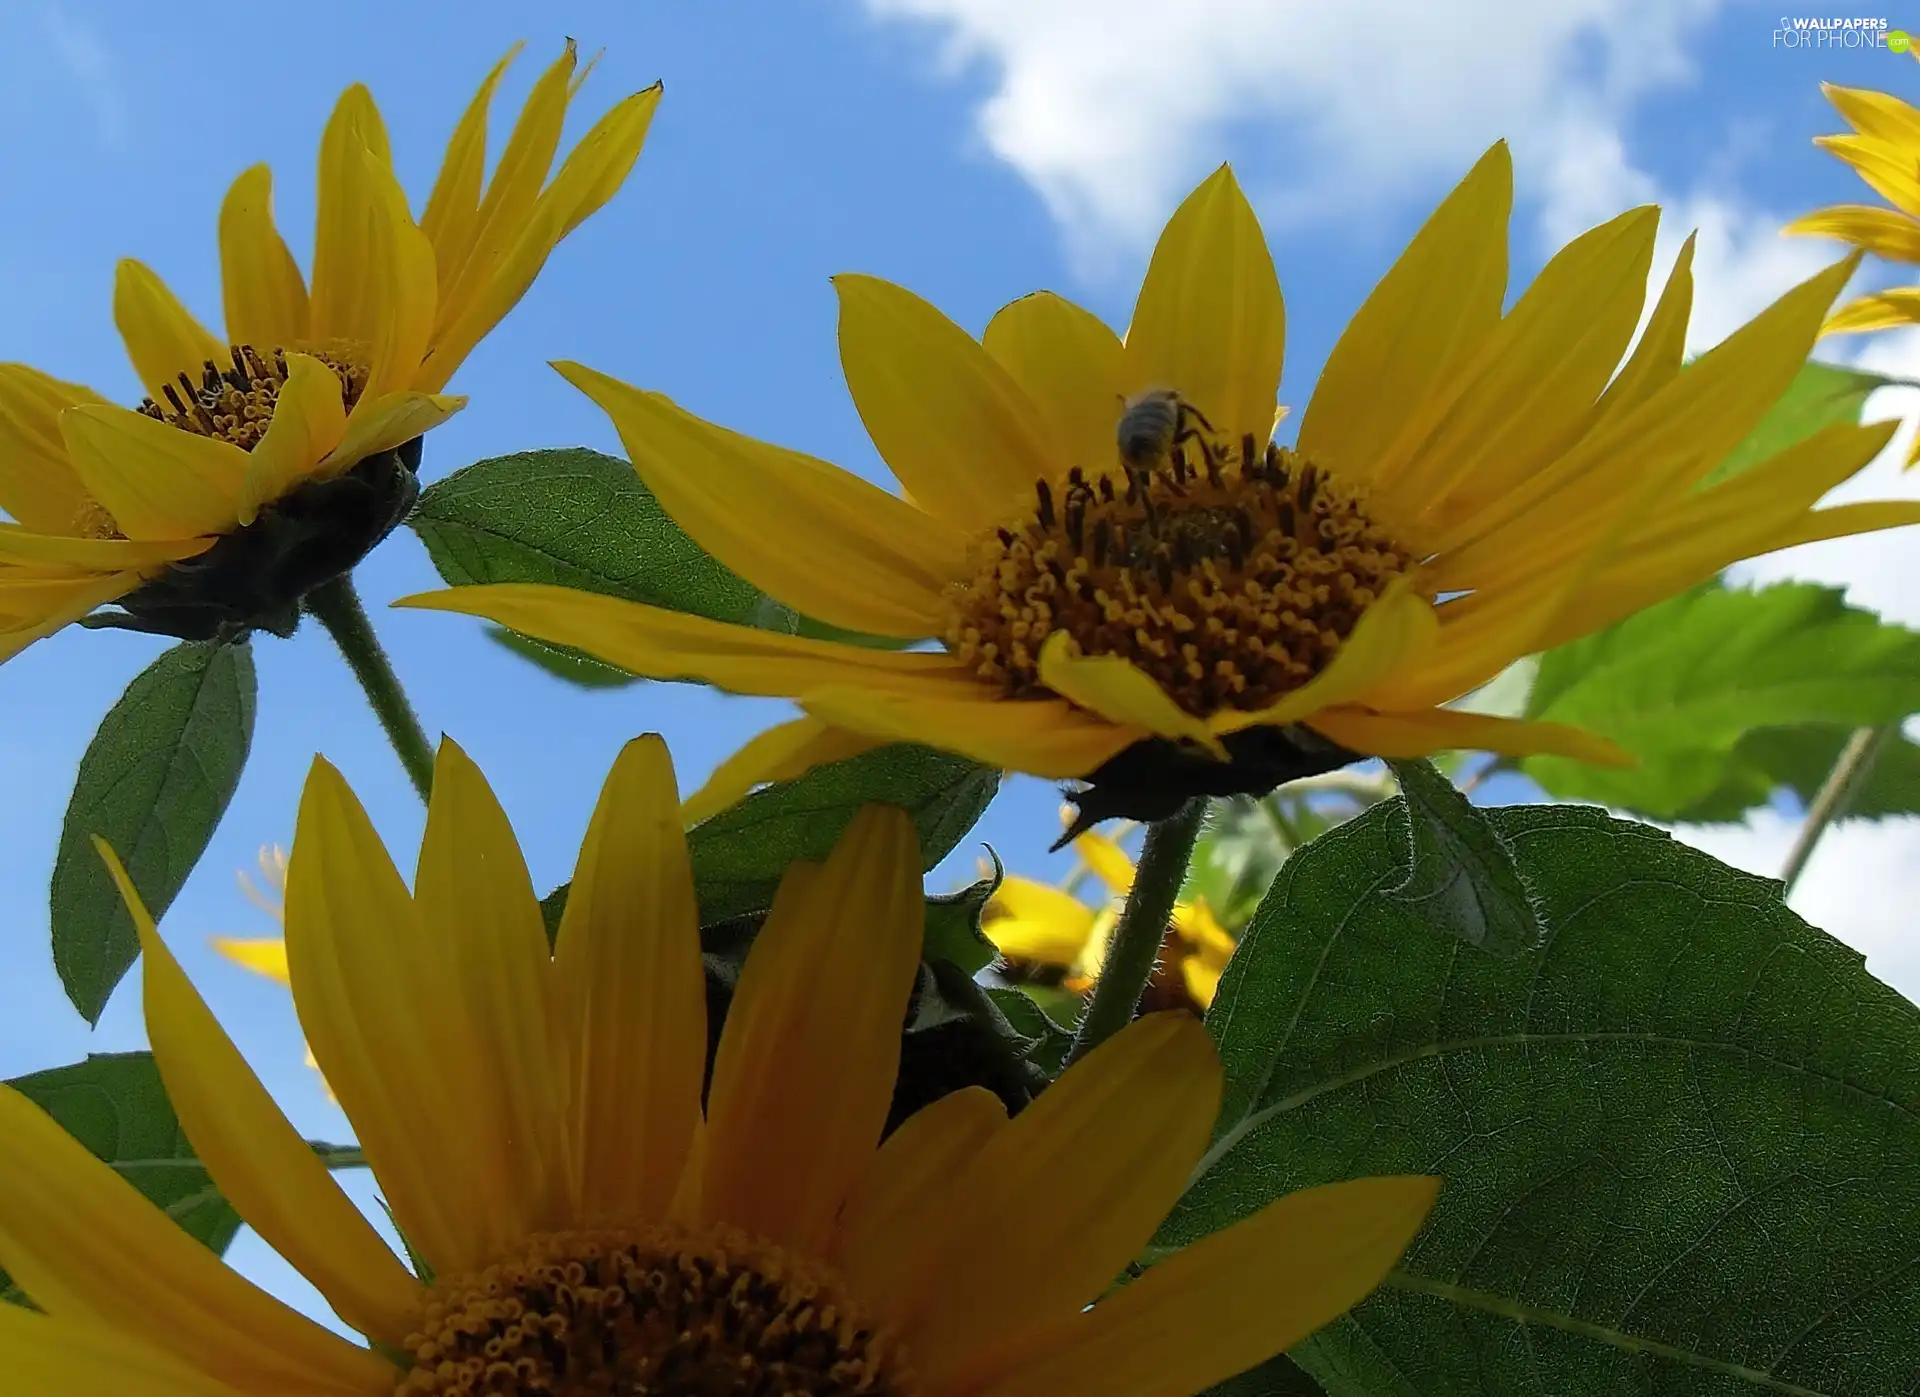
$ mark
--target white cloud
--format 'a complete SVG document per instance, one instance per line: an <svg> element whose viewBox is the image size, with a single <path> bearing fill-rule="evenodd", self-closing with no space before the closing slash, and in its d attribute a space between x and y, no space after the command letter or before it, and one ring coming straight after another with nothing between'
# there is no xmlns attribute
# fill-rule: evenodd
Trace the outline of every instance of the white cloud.
<svg viewBox="0 0 1920 1397"><path fill-rule="evenodd" d="M127 130L126 110L113 58L95 31L84 21L57 5L48 5L41 13L43 35L74 89L93 114L96 138L103 149L118 149L124 142Z"/></svg>
<svg viewBox="0 0 1920 1397"><path fill-rule="evenodd" d="M997 79L977 118L986 146L1028 178L1081 247L1115 235L1133 243L1151 235L1174 198L1218 159L1212 152L1225 128L1255 120L1286 132L1307 157L1282 183L1281 199L1342 207L1392 191L1409 178L1460 173L1492 140L1511 135L1522 163L1534 162L1570 112L1614 118L1643 93L1688 78L1688 40L1718 9L1720 0L1479 0L1478 4L1438 6L1407 0L1354 0L1338 7L1291 0L1074 0L865 0L876 15L918 19L940 26L950 64L986 63Z"/></svg>

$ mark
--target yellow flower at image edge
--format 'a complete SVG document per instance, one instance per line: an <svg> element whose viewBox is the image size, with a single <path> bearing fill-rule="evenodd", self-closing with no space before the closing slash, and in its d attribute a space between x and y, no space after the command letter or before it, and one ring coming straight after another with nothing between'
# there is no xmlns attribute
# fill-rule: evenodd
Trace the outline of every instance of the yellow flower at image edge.
<svg viewBox="0 0 1920 1397"><path fill-rule="evenodd" d="M1221 1070L1202 1026L1184 1013L1142 1018L1076 1065L1012 1121L995 1095L973 1087L938 1100L882 1140L923 930L922 864L909 817L881 806L860 812L825 863L790 869L739 978L702 1108L708 1037L696 901L671 764L659 740L643 737L622 752L595 808L552 954L519 846L483 776L451 742L442 746L412 894L338 772L316 761L302 798L287 881L286 940L295 1004L397 1224L432 1276L419 1280L394 1256L271 1100L173 959L105 845L141 937L148 1036L181 1125L226 1198L371 1344L352 1344L251 1286L19 1093L0 1091L0 1263L44 1313L0 1306L10 1392L136 1391L158 1397L319 1393L448 1397L499 1391L864 1392L879 1397L1036 1397L1095 1390L1107 1397L1183 1397L1262 1361L1354 1305L1381 1279L1422 1224L1438 1182L1413 1176L1332 1184L1287 1196L1106 1294L1176 1200L1207 1144L1221 1094ZM1053 1187L1064 1162L1077 1187Z"/></svg>
<svg viewBox="0 0 1920 1397"><path fill-rule="evenodd" d="M483 178L490 97L512 54L489 75L458 125L423 215L416 223L394 175L384 124L365 87L347 89L326 128L319 156L315 250L311 291L272 221L270 171L257 165L235 180L218 216L226 337L205 329L145 265L122 261L114 295L115 320L148 398L134 410L20 364L0 365L0 508L13 522L0 522L0 660L107 603L120 602L125 625L193 639L260 628L290 633L302 594L348 569L403 518L417 491L418 439L465 402L441 392L457 366L527 290L557 242L615 193L637 157L659 89L626 98L601 120L546 182L575 83L572 44L535 85L490 182Z"/></svg>
<svg viewBox="0 0 1920 1397"><path fill-rule="evenodd" d="M1920 265L1920 111L1890 94L1823 84L1824 93L1854 129L1852 134L1818 137L1815 142L1851 166L1892 208L1858 205L1833 206L1799 218L1784 230L1787 234L1832 237L1894 262ZM1825 333L1853 333L1920 324L1920 285L1875 292L1850 301L1828 320Z"/></svg>
<svg viewBox="0 0 1920 1397"><path fill-rule="evenodd" d="M1331 354L1290 448L1270 444L1284 345L1283 300L1260 225L1224 167L1183 202L1157 243L1125 338L1059 296L1040 292L1001 309L979 342L907 290L867 276L839 277L841 359L854 404L907 499L824 462L721 429L652 394L570 363L559 369L610 414L643 481L700 546L790 607L836 626L940 647L888 651L738 627L546 585L487 585L410 598L408 604L473 613L649 676L698 679L730 691L795 699L806 716L764 734L722 767L695 805L702 813L765 781L886 741L918 741L1043 778L1092 778L1098 813L1161 819L1187 795L1253 792L1365 755L1408 757L1459 748L1622 761L1612 745L1565 727L1445 708L1519 657L1594 631L1751 556L1796 543L1920 520L1920 503L1812 506L1875 455L1894 427L1832 427L1724 484L1699 485L1795 377L1852 262L1821 272L1683 369L1691 290L1689 241L1632 355L1655 241L1657 209L1635 209L1572 241L1504 314L1512 171L1500 144L1448 196L1355 316Z"/></svg>
<svg viewBox="0 0 1920 1397"><path fill-rule="evenodd" d="M1007 874L982 913L980 928L1018 972L1035 967L1064 972L1063 988L1077 993L1090 989L1100 972L1122 904L1116 901L1096 910L1063 888ZM1144 992L1143 1006L1153 1010L1187 1007L1202 1013L1208 1008L1236 944L1203 897L1173 907L1154 974ZM1072 841L1087 869L1113 899L1124 899L1131 889L1136 869L1119 845L1099 834L1086 833Z"/></svg>

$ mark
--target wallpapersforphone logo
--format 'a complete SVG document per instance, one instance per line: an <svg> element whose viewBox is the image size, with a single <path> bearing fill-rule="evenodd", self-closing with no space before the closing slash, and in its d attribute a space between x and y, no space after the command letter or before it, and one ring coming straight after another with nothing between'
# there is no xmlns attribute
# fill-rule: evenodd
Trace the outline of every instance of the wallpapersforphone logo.
<svg viewBox="0 0 1920 1397"><path fill-rule="evenodd" d="M1891 28L1886 18L1800 16L1781 18L1772 36L1772 46L1777 49L1795 49L1816 50L1883 48L1895 53L1907 53L1913 46L1913 37L1907 31Z"/></svg>

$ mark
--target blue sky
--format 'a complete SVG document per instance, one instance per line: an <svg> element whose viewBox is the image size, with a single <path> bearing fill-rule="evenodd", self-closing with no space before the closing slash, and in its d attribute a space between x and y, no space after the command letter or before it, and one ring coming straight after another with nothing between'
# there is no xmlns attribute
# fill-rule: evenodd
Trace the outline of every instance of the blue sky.
<svg viewBox="0 0 1920 1397"><path fill-rule="evenodd" d="M1920 64L1882 52L1782 53L1771 42L1778 7L1604 0L1548 18L1529 3L1450 7L1458 20L1387 0L1356 7L1339 31L1307 7L1217 0L1189 5L917 0L783 4L331 4L323 11L269 7L211 24L149 5L15 0L0 16L0 261L8 275L0 359L24 361L131 403L140 397L109 315L114 259L141 257L213 324L220 308L213 222L227 183L247 164L273 165L279 222L304 262L311 234L313 149L339 90L366 81L386 116L403 182L422 202L451 126L483 73L516 38L529 42L496 103L495 138L565 34L605 53L577 110L576 131L618 97L663 78L667 91L639 166L621 195L562 246L520 309L470 358L453 385L472 405L426 444L428 481L484 456L548 444L619 448L603 417L544 364L568 357L672 396L699 413L882 477L838 374L830 274L857 269L905 282L976 332L1004 300L1049 286L1123 326L1153 232L1182 192L1222 159L1233 160L1264 213L1289 302L1289 363L1282 397L1303 403L1335 334L1427 210L1491 139L1512 135L1521 177L1513 240L1516 291L1558 239L1651 196L1675 209L1665 244L1703 227L1699 340L1708 344L1832 254L1773 234L1781 219L1869 195L1810 139L1837 126L1817 81L1879 86L1920 101ZM428 728L455 735L495 782L541 889L566 878L599 781L621 743L643 729L666 734L687 788L781 707L668 684L589 694L569 689L495 648L467 618L384 610L384 601L437 583L417 540L401 531L359 572L360 585ZM211 848L164 923L170 943L301 1127L339 1139L347 1128L301 1065L298 1032L283 993L214 957L208 935L271 931L233 881L260 843L288 839L302 777L315 750L340 765L409 869L422 812L326 637L311 627L289 642L259 638L260 705L252 762ZM46 951L46 885L74 767L100 717L161 642L71 629L0 670L0 1078L143 1042L132 979L91 1033L64 1001ZM1773 571L1852 582L1861 600L1920 621L1920 575L1891 548L1815 553ZM1920 864L1920 828L1883 825L1815 865L1803 910L1841 909L1859 871ZM1046 872L1057 797L1043 782L1013 782L979 829L1017 869ZM1732 860L1768 867L1789 825L1769 816L1699 840ZM292 1294L301 1293L257 1244L243 1242L236 1261ZM1889 342L1872 362L1920 373L1915 346ZM1855 944L1892 930L1890 917L1869 913ZM1910 408L1890 392L1877 416Z"/></svg>

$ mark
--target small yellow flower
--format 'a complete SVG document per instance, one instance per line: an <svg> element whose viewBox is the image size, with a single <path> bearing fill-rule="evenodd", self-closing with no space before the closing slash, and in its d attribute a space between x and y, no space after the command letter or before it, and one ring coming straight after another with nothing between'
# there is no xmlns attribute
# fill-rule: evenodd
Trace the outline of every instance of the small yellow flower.
<svg viewBox="0 0 1920 1397"><path fill-rule="evenodd" d="M824 864L790 869L740 976L708 1082L706 1007L695 892L670 760L658 738L638 738L620 755L593 814L553 950L515 837L483 776L453 744L442 745L412 893L339 773L317 760L304 790L286 886L287 943L295 1005L400 1229L431 1275L410 1274L275 1106L169 953L104 844L142 940L148 1036L182 1126L227 1199L371 1344L352 1343L252 1287L17 1091L0 1088L0 1262L41 1310L0 1306L8 1389L50 1394L136 1392L158 1397L470 1397L503 1391L868 1393L873 1397L1033 1397L1078 1390L1118 1397L1182 1397L1260 1362L1356 1304L1393 1265L1429 1211L1437 1181L1418 1177L1359 1180L1293 1193L1108 1293L1180 1195L1214 1128L1222 1073L1204 1029L1185 1014L1143 1018L1079 1062L1015 1119L983 1088L947 1095L882 1140L923 933L922 866L910 818L885 806L861 811Z"/></svg>
<svg viewBox="0 0 1920 1397"><path fill-rule="evenodd" d="M465 403L441 391L461 361L525 293L558 241L614 194L636 161L659 88L628 97L603 118L546 182L575 83L572 43L537 83L490 181L483 178L488 107L511 53L489 75L458 125L424 213L416 223L394 173L385 128L366 88L354 85L339 100L321 142L311 291L272 221L270 170L257 165L235 180L218 216L226 333L210 333L141 262L119 263L114 317L148 398L133 411L22 364L0 364L0 510L14 522L0 522L0 661L106 603L121 601L141 628L210 638L218 624L290 629L302 593L348 568L402 518L417 489L406 447Z"/></svg>
<svg viewBox="0 0 1920 1397"><path fill-rule="evenodd" d="M1065 972L1064 986L1079 993L1091 988L1102 967L1111 933L1135 877L1134 864L1116 842L1100 834L1084 833L1072 842L1088 871L1108 891L1108 904L1096 910L1063 888L1014 875L1006 876L983 912L980 927L998 950L1017 965L1044 967ZM1174 906L1156 969L1142 1002L1151 1010L1189 1005L1202 1013L1209 1007L1236 941L1220 924L1203 896Z"/></svg>
<svg viewBox="0 0 1920 1397"><path fill-rule="evenodd" d="M1851 134L1816 137L1815 142L1854 168L1865 182L1895 207L1838 205L1804 216L1786 227L1786 234L1832 237L1894 262L1920 265L1920 110L1886 93L1822 84L1822 90L1855 131ZM1824 334L1851 333L1920 324L1920 285L1872 293L1849 302L1826 322Z"/></svg>
<svg viewBox="0 0 1920 1397"><path fill-rule="evenodd" d="M1511 169L1504 143L1488 153L1425 225L1334 346L1290 449L1270 444L1285 338L1281 292L1259 223L1228 169L1212 175L1178 208L1155 249L1124 340L1087 312L1047 292L1016 301L995 315L980 342L907 290L867 276L839 277L841 358L854 403L905 499L824 462L702 422L664 398L571 363L558 368L611 416L642 479L695 541L774 597L830 624L939 647L887 651L739 627L555 586L463 587L409 603L479 615L646 675L697 679L737 693L793 698L807 715L756 738L695 801L701 811L862 744L926 742L1005 769L1132 789L1109 813L1158 819L1189 793L1255 792L1362 755L1409 757L1458 748L1623 761L1613 745L1562 726L1469 713L1445 707L1522 656L1594 631L1751 556L1799 542L1920 521L1920 503L1812 507L1882 448L1893 426L1834 427L1720 486L1699 484L1791 383L1853 261L1816 275L1683 370L1692 244L1684 249L1636 348L1658 210L1635 209L1571 242L1505 310Z"/></svg>
<svg viewBox="0 0 1920 1397"><path fill-rule="evenodd" d="M234 963L284 985L289 984L289 970L284 937L256 938L215 937L213 941L215 948ZM257 862L264 889L242 871L237 875L243 894L284 927L284 895L287 854L277 845L260 847ZM317 1063L309 1046L305 1052L306 1065L317 1070ZM322 1076L321 1086L331 1100L333 1095Z"/></svg>

